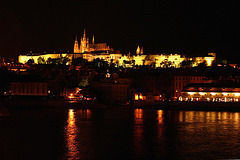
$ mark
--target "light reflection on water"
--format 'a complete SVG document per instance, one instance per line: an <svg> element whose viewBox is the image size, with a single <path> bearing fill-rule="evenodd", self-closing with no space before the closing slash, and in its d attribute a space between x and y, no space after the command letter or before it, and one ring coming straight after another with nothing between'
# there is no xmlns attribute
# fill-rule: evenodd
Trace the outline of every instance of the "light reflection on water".
<svg viewBox="0 0 240 160"><path fill-rule="evenodd" d="M80 159L88 157L95 148L100 156L105 154L103 152L109 149L104 148L104 145L107 141L108 146L117 146L117 141L110 142L105 140L114 138L107 136L116 135L122 141L128 146L132 146L132 152L127 153L131 158L129 159L146 159L145 155L151 155L151 159L166 158L174 158L178 157L187 159L193 157L201 159L210 158L215 158L219 159L224 158L237 158L238 151L233 149L232 153L229 153L229 149L233 146L237 148L240 144L236 139L239 133L240 125L240 113L236 112L229 112L185 111L168 111L160 110L130 109L123 112L114 112L119 114L124 117L128 111L133 113L131 114L133 121L125 124L126 126L117 127L118 125L111 124L111 120L120 124L123 119L113 117L111 111L95 112L93 115L92 110L81 110L68 109L68 115L67 124L65 127L65 134L68 159ZM122 136L115 132L121 132L124 128L127 132ZM104 121L99 121L99 118L107 119L107 123ZM128 137L132 137L132 141L127 141ZM98 158L93 152L93 159ZM95 117L95 125L91 125ZM106 136L99 132L107 132ZM115 156L113 151L110 156ZM93 131L96 137L92 137ZM98 144L102 144L100 149ZM101 137L101 139L95 138L97 137ZM122 150L127 151L123 147ZM121 152L121 149L116 152ZM127 160L129 157L125 157Z"/></svg>
<svg viewBox="0 0 240 160"><path fill-rule="evenodd" d="M67 151L67 155L66 157L70 160L80 159L81 156L84 156L83 150L81 150L81 144L85 142L85 139L83 138L87 137L87 136L83 130L81 133L81 128L80 124L88 122L85 120L89 120L91 117L91 115L92 113L90 109L86 109L82 110L83 109L77 110L73 109L69 109L68 111L68 115L67 124L65 127L65 134ZM85 134L84 136L80 136L80 134Z"/></svg>
<svg viewBox="0 0 240 160"><path fill-rule="evenodd" d="M163 124L164 117L163 116L164 111L162 110L158 110L157 112L158 114L158 118L157 116L158 122L159 124Z"/></svg>
<svg viewBox="0 0 240 160"><path fill-rule="evenodd" d="M179 122L182 123L199 123L197 122L206 123L211 123L232 124L235 128L239 128L240 120L240 113L238 112L226 112L206 111L180 111L179 114ZM237 125L234 125L235 124Z"/></svg>
<svg viewBox="0 0 240 160"><path fill-rule="evenodd" d="M76 124L76 120L75 113L73 109L69 109L68 113L68 117L67 124L65 128L65 132L67 145L68 152L67 155L68 159L80 159L78 158L79 152L79 148L77 139L78 129L77 125Z"/></svg>
<svg viewBox="0 0 240 160"><path fill-rule="evenodd" d="M135 109L134 112L134 123L133 134L134 144L134 148L133 148L135 152L140 153L142 152L143 148L142 140L143 138L143 109Z"/></svg>

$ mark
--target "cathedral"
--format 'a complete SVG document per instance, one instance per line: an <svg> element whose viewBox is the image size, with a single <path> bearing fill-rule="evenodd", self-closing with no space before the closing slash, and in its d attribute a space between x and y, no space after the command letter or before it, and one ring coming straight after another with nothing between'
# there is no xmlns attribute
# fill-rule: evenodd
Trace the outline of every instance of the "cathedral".
<svg viewBox="0 0 240 160"><path fill-rule="evenodd" d="M109 62L111 61L115 62L123 55L119 54L116 54L113 49L106 45L108 44L104 43L95 43L94 37L93 35L92 42L91 44L86 36L86 31L85 29L82 38L81 36L80 43L78 42L77 35L74 44L73 54L75 58L79 57L83 57L83 58L88 60L89 61L93 61L93 60L98 58Z"/></svg>
<svg viewBox="0 0 240 160"><path fill-rule="evenodd" d="M86 37L86 31L84 28L84 32L83 35L80 40L80 44L78 41L77 36L76 37L74 45L74 48L73 53L84 53L98 51L113 51L113 49L109 49L111 48L105 43L95 43L94 39L94 35L93 34L92 43L89 42L89 38Z"/></svg>

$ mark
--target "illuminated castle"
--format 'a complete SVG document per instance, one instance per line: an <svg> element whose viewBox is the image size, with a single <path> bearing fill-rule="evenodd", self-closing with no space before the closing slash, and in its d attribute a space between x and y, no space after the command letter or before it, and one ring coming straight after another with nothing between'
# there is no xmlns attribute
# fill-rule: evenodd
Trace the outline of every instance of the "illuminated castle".
<svg viewBox="0 0 240 160"><path fill-rule="evenodd" d="M80 45L77 38L77 35L76 37L74 45L74 48L73 53L82 53L98 51L113 51L113 49L109 49L111 48L105 43L99 43L95 44L94 37L94 36L93 34L92 43L89 42L89 38L86 38L86 31L84 28L84 32L83 35L80 40Z"/></svg>
<svg viewBox="0 0 240 160"><path fill-rule="evenodd" d="M86 35L86 31L84 28L84 33L79 42L77 36L76 36L74 44L73 53L45 53L22 55L19 56L19 63L26 63L29 59L33 59L35 63L39 63L39 59L44 59L45 63L49 59L53 59L65 57L70 59L69 65L73 59L71 58L76 58L81 57L91 62L95 59L100 59L112 63L112 62L117 64L117 66L122 66L127 68L130 67L130 68L135 66L148 65L156 67L165 68L172 67L177 68L181 67L181 63L184 61L188 61L193 62L190 67L194 67L201 63L206 62L206 66L211 66L213 61L216 60L216 53L210 53L206 56L192 57L186 57L180 54L144 54L143 47L138 46L134 55L129 54L127 55L122 55L119 51L115 51L111 48L105 43L95 43L94 36L93 36L91 44L89 40Z"/></svg>

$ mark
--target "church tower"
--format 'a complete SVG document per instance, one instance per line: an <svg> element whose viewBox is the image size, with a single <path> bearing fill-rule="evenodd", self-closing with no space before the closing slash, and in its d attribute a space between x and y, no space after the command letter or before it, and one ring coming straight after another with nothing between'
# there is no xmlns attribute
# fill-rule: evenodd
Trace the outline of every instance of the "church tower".
<svg viewBox="0 0 240 160"><path fill-rule="evenodd" d="M136 52L137 55L141 54L140 53L140 47L138 45Z"/></svg>
<svg viewBox="0 0 240 160"><path fill-rule="evenodd" d="M78 42L77 37L76 35L74 46L74 50L73 53L80 53Z"/></svg>
<svg viewBox="0 0 240 160"><path fill-rule="evenodd" d="M88 43L88 39L86 37L86 31L84 28L84 33L82 39L81 38L80 48L80 52L83 53L86 51L88 51L87 47Z"/></svg>
<svg viewBox="0 0 240 160"><path fill-rule="evenodd" d="M140 55L144 54L143 53L143 45L141 48Z"/></svg>
<svg viewBox="0 0 240 160"><path fill-rule="evenodd" d="M92 44L95 44L94 38L94 34L93 36L92 40Z"/></svg>

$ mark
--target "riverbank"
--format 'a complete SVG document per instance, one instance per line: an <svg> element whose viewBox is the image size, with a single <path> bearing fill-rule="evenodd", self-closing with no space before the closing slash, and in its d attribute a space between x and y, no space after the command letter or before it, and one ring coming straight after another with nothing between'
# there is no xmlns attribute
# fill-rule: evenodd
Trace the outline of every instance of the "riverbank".
<svg viewBox="0 0 240 160"><path fill-rule="evenodd" d="M102 105L98 103L99 102L93 100L91 101L84 100L82 101L75 101L63 100L45 99L36 99L32 100L28 99L29 100L23 99L25 100L15 99L6 99L4 100L0 100L0 104L6 108L9 109L16 109L27 108L31 109L38 108L103 108L107 106L103 105Z"/></svg>
<svg viewBox="0 0 240 160"><path fill-rule="evenodd" d="M166 110L192 110L201 111L199 110L206 111L240 111L240 103L238 102L195 102L177 101L171 101L167 102L161 102L154 104L136 104L136 103L132 106L135 108L152 108Z"/></svg>
<svg viewBox="0 0 240 160"><path fill-rule="evenodd" d="M93 100L91 101L73 101L65 100L43 99L26 100L14 99L6 99L4 100L0 100L0 105L7 109L22 109L55 108L61 108L66 109L70 108L77 109L88 109L103 108L120 107L143 108L141 109L148 108L166 110L192 110L201 111L199 110L206 111L240 111L240 103L238 102L192 102L172 101L166 102L162 101L155 103L144 103L144 101L135 102L130 105L119 106L115 105L104 105Z"/></svg>

